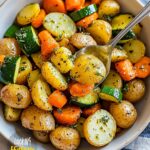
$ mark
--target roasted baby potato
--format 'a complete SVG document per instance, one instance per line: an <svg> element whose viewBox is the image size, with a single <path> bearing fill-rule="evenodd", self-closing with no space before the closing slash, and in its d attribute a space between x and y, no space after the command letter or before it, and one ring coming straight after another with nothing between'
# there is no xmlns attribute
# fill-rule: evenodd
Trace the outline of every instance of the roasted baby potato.
<svg viewBox="0 0 150 150"><path fill-rule="evenodd" d="M146 49L144 43L142 41L138 40L132 40L128 42L124 45L124 48L127 53L128 59L133 63L135 63L139 61L145 54Z"/></svg>
<svg viewBox="0 0 150 150"><path fill-rule="evenodd" d="M5 105L4 108L4 116L7 121L14 122L18 121L20 118L21 113L21 109L17 109L10 107L7 105Z"/></svg>
<svg viewBox="0 0 150 150"><path fill-rule="evenodd" d="M124 99L126 99L132 103L139 101L143 97L145 93L145 89L146 89L144 81L143 81L139 79L135 79L131 81L126 84L124 89L123 91L123 95Z"/></svg>
<svg viewBox="0 0 150 150"><path fill-rule="evenodd" d="M41 71L42 69L42 74L44 78L50 85L59 90L63 90L62 91L67 89L68 87L67 81L66 80L62 74L49 62L45 62L43 65Z"/></svg>
<svg viewBox="0 0 150 150"><path fill-rule="evenodd" d="M104 19L105 19L106 16L113 16L117 15L120 11L120 5L114 0L103 0L100 4L98 12L99 16L99 18Z"/></svg>
<svg viewBox="0 0 150 150"><path fill-rule="evenodd" d="M122 128L128 128L132 126L136 120L137 116L137 112L135 108L130 102L126 101L122 101L121 103L112 103L110 106L110 112L116 121L117 125Z"/></svg>
<svg viewBox="0 0 150 150"><path fill-rule="evenodd" d="M47 143L50 142L49 136L49 132L33 131L33 136L39 141L43 143Z"/></svg>
<svg viewBox="0 0 150 150"><path fill-rule="evenodd" d="M77 58L76 59L74 63L74 66L70 73L70 76L77 81L84 84L89 84L98 83L104 78L102 77L106 75L106 69L104 65L101 61L101 60L94 56L92 55L84 54L82 55Z"/></svg>
<svg viewBox="0 0 150 150"><path fill-rule="evenodd" d="M79 134L75 129L67 127L59 126L61 127L58 127L50 133L50 140L54 146L58 149L63 150L73 150L77 149L80 143L80 136Z"/></svg>
<svg viewBox="0 0 150 150"><path fill-rule="evenodd" d="M122 80L120 76L116 71L112 70L111 69L107 77L102 84L102 86L108 86L113 87L119 89L121 89L123 85Z"/></svg>
<svg viewBox="0 0 150 150"><path fill-rule="evenodd" d="M94 146L99 147L103 146L111 142L115 136L116 132L116 122L110 113L105 110L101 109L101 110L96 111L93 115L89 116L85 121L83 125L83 132L86 139L90 144Z"/></svg>
<svg viewBox="0 0 150 150"><path fill-rule="evenodd" d="M39 14L40 10L40 5L37 3L33 3L28 5L27 5L22 9L20 11L17 16L17 23L21 25L26 25L31 23L33 18L37 16Z"/></svg>
<svg viewBox="0 0 150 150"><path fill-rule="evenodd" d="M38 70L34 70L30 72L27 79L28 85L31 89L35 81L37 81L39 79L44 80L44 79L41 74L40 71L41 70L36 69Z"/></svg>
<svg viewBox="0 0 150 150"><path fill-rule="evenodd" d="M91 24L92 25L88 27L87 30L96 41L98 44L107 44L110 40L112 36L112 29L111 25L107 22L103 20L96 20Z"/></svg>
<svg viewBox="0 0 150 150"><path fill-rule="evenodd" d="M28 58L26 56L22 56L21 59L19 70L19 73L18 74L16 83L18 84L22 84L26 83L27 79L27 78L29 74L32 70L32 65Z"/></svg>
<svg viewBox="0 0 150 150"><path fill-rule="evenodd" d="M12 38L3 38L5 39L0 39L0 54L3 55L9 55L13 56L20 55L21 51L17 42L16 39Z"/></svg>
<svg viewBox="0 0 150 150"><path fill-rule="evenodd" d="M75 33L70 39L70 43L77 48L80 49L87 46L93 45L97 45L96 41L89 35L85 33Z"/></svg>
<svg viewBox="0 0 150 150"><path fill-rule="evenodd" d="M31 102L31 98L30 93L27 87L23 85L11 84L4 86L1 91L1 97L3 102L7 105L14 108L19 109L23 109L27 107L28 107Z"/></svg>
<svg viewBox="0 0 150 150"><path fill-rule="evenodd" d="M128 58L127 52L125 50L121 50L116 48L114 48L112 52L111 59L112 62L116 62L121 61Z"/></svg>
<svg viewBox="0 0 150 150"><path fill-rule="evenodd" d="M60 48L55 50L52 54L50 58L51 61L61 73L66 73L70 71L73 67L73 63L72 58L73 57L71 51L68 49L64 47L62 47Z"/></svg>
<svg viewBox="0 0 150 150"><path fill-rule="evenodd" d="M33 85L31 90L31 94L34 104L38 107L43 110L50 111L52 110L52 107L48 101L48 98L51 92L48 84L45 82L41 80L37 80Z"/></svg>
<svg viewBox="0 0 150 150"><path fill-rule="evenodd" d="M31 55L31 56L36 66L41 69L42 65L43 65L44 61L42 58L41 52L38 52Z"/></svg>
<svg viewBox="0 0 150 150"><path fill-rule="evenodd" d="M31 107L30 105L27 109L23 110L21 117L22 126L31 130L38 131L50 131L55 129L55 121L51 113L47 111L42 110L37 107L33 105Z"/></svg>

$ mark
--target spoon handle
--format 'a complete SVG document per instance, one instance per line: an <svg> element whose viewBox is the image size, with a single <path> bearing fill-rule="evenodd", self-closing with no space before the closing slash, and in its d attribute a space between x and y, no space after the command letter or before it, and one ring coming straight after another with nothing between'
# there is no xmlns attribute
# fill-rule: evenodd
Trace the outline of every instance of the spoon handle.
<svg viewBox="0 0 150 150"><path fill-rule="evenodd" d="M115 47L116 45L122 38L124 36L129 32L131 28L135 26L137 24L141 22L145 16L147 16L150 11L150 0L147 4L138 14L131 22L130 25L129 23L127 27L126 25L126 28L119 33L108 45L112 45L110 46Z"/></svg>

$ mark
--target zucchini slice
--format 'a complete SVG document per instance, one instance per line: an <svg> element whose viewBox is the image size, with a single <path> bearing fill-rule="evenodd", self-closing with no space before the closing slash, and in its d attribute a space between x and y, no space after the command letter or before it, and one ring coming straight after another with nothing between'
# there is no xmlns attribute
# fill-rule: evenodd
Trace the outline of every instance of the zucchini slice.
<svg viewBox="0 0 150 150"><path fill-rule="evenodd" d="M15 37L16 32L20 29L20 27L14 24L15 25L11 25L7 30L4 35L4 37L6 37L15 38L16 36Z"/></svg>
<svg viewBox="0 0 150 150"><path fill-rule="evenodd" d="M5 84L12 83L16 83L16 81L18 74L20 65L21 57L17 56L6 56L4 59L4 61L0 68L0 82L4 83Z"/></svg>
<svg viewBox="0 0 150 150"><path fill-rule="evenodd" d="M66 14L55 12L56 13L51 13L46 16L43 22L44 27L54 36L60 39L66 38L70 38L77 30L76 26L72 19L68 16Z"/></svg>
<svg viewBox="0 0 150 150"><path fill-rule="evenodd" d="M16 34L16 38L19 44L19 45L24 53L25 55L30 56L31 54L36 52L40 50L40 46L39 41L37 34L35 30L32 26L26 26L28 27L24 27L17 31Z"/></svg>
<svg viewBox="0 0 150 150"><path fill-rule="evenodd" d="M98 9L96 4L92 4L80 10L70 13L69 15L75 22L80 20L86 17L87 16L88 16L96 12L97 12Z"/></svg>
<svg viewBox="0 0 150 150"><path fill-rule="evenodd" d="M93 91L85 96L81 97L72 97L71 102L73 104L77 105L82 108L83 108L86 107L84 108L90 107L99 102L99 98L97 90L99 89L100 92L100 89L99 88L94 90Z"/></svg>
<svg viewBox="0 0 150 150"><path fill-rule="evenodd" d="M122 101L123 96L121 90L119 89L107 86L104 86L99 94L99 97L104 100L111 101L118 103Z"/></svg>
<svg viewBox="0 0 150 150"><path fill-rule="evenodd" d="M83 132L86 139L91 145L98 147L103 146L111 142L115 136L116 132L116 122L110 113L105 110L101 109L101 110L96 111L93 115L89 116L85 121L83 125Z"/></svg>

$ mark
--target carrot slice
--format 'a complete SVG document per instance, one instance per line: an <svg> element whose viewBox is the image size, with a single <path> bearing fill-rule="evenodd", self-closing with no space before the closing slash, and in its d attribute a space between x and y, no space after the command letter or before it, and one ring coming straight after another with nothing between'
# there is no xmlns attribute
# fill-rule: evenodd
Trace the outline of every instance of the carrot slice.
<svg viewBox="0 0 150 150"><path fill-rule="evenodd" d="M93 4L98 4L96 5L100 4L101 0L91 0L92 5Z"/></svg>
<svg viewBox="0 0 150 150"><path fill-rule="evenodd" d="M67 103L67 99L65 95L63 94L64 93L58 90L54 91L49 97L48 102L53 106L58 107L56 108L61 108Z"/></svg>
<svg viewBox="0 0 150 150"><path fill-rule="evenodd" d="M71 95L77 97L75 96L79 97L84 96L90 93L94 88L94 84L90 85L77 83L72 83L72 85L71 83L69 87L70 93Z"/></svg>
<svg viewBox="0 0 150 150"><path fill-rule="evenodd" d="M53 111L54 116L58 123L65 125L73 125L78 122L76 121L80 118L81 110L79 107L73 106L68 106L64 108L60 109L62 110L58 110L58 109Z"/></svg>
<svg viewBox="0 0 150 150"><path fill-rule="evenodd" d="M90 108L83 109L83 111L82 112L85 117L87 117L95 113L96 111L101 109L101 105L99 104L97 104L95 105Z"/></svg>
<svg viewBox="0 0 150 150"><path fill-rule="evenodd" d="M98 18L98 13L93 13L93 14L84 18L75 24L78 26L86 28L95 20Z"/></svg>
<svg viewBox="0 0 150 150"><path fill-rule="evenodd" d="M92 4L91 3L90 1L86 1L84 5L84 7L86 7Z"/></svg>
<svg viewBox="0 0 150 150"><path fill-rule="evenodd" d="M135 64L136 76L136 77L141 78L145 78L149 76L150 74L150 57L142 57L144 58L140 58L142 59L140 60Z"/></svg>
<svg viewBox="0 0 150 150"><path fill-rule="evenodd" d="M67 13L66 12L65 5L63 1L64 0L43 0L43 8L45 9L46 13L55 12Z"/></svg>
<svg viewBox="0 0 150 150"><path fill-rule="evenodd" d="M39 15L38 13L38 17L37 15L34 19L33 17L32 23L32 26L35 28L39 28L41 26L46 15L46 13L44 9L41 9Z"/></svg>
<svg viewBox="0 0 150 150"><path fill-rule="evenodd" d="M4 61L5 57L5 55L0 55L0 63L1 65Z"/></svg>
<svg viewBox="0 0 150 150"><path fill-rule="evenodd" d="M77 10L82 6L82 2L81 1L83 0L66 0L65 3L67 11Z"/></svg>
<svg viewBox="0 0 150 150"><path fill-rule="evenodd" d="M136 74L133 66L130 60L127 59L116 63L115 66L117 70L123 79L123 80L128 81L129 81L135 78L136 76Z"/></svg>
<svg viewBox="0 0 150 150"><path fill-rule="evenodd" d="M41 42L41 49L42 57L45 59L49 58L49 57L53 50L59 47L59 45L49 32L46 30L44 30L39 33L39 38Z"/></svg>
<svg viewBox="0 0 150 150"><path fill-rule="evenodd" d="M76 7L76 10L80 10L80 9L84 8L85 2L85 0L80 0L80 5L77 9Z"/></svg>

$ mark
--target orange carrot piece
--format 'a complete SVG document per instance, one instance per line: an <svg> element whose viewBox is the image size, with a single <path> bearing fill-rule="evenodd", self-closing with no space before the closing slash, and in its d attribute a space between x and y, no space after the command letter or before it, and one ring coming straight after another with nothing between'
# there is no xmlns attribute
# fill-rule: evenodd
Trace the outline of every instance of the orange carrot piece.
<svg viewBox="0 0 150 150"><path fill-rule="evenodd" d="M146 56L142 58L141 57L141 61L140 59L135 65L136 75L136 77L141 78L145 78L149 76L150 74L150 57L146 57Z"/></svg>
<svg viewBox="0 0 150 150"><path fill-rule="evenodd" d="M65 3L67 11L78 10L81 6L82 5L81 2L82 4L81 0L66 0Z"/></svg>
<svg viewBox="0 0 150 150"><path fill-rule="evenodd" d="M96 111L101 109L101 105L100 104L96 104L90 108L83 109L83 111L82 112L85 117L87 117L95 113Z"/></svg>
<svg viewBox="0 0 150 150"><path fill-rule="evenodd" d="M135 78L136 76L135 70L133 66L133 65L130 60L127 59L116 63L115 66L115 67L119 73L120 75L123 79L123 80L128 81L129 81Z"/></svg>
<svg viewBox="0 0 150 150"><path fill-rule="evenodd" d="M63 107L60 111L59 109L53 111L54 116L57 122L64 125L73 125L77 123L77 121L80 117L81 113L81 109L79 107L73 106L68 106L64 108Z"/></svg>
<svg viewBox="0 0 150 150"><path fill-rule="evenodd" d="M48 13L53 12L57 12L66 13L65 5L63 1L64 0L43 0L43 7L47 14Z"/></svg>
<svg viewBox="0 0 150 150"><path fill-rule="evenodd" d="M98 4L96 5L100 4L101 0L91 0L92 5L93 4Z"/></svg>
<svg viewBox="0 0 150 150"><path fill-rule="evenodd" d="M39 33L39 38L41 42L41 49L42 57L45 59L49 58L49 57L53 50L59 47L59 45L49 32L46 30L44 30Z"/></svg>
<svg viewBox="0 0 150 150"><path fill-rule="evenodd" d="M71 95L77 97L75 96L79 97L84 96L90 93L94 88L94 84L90 85L77 83L72 83L71 85L70 83L69 90Z"/></svg>
<svg viewBox="0 0 150 150"><path fill-rule="evenodd" d="M95 20L98 18L98 13L93 13L93 14L84 18L75 24L78 26L86 28Z"/></svg>
<svg viewBox="0 0 150 150"><path fill-rule="evenodd" d="M83 8L84 8L85 2L85 0L80 0L80 6L74 10L79 10Z"/></svg>
<svg viewBox="0 0 150 150"><path fill-rule="evenodd" d="M48 102L53 106L58 107L56 108L61 108L67 103L67 99L65 95L63 94L64 93L58 90L54 91L49 97Z"/></svg>
<svg viewBox="0 0 150 150"><path fill-rule="evenodd" d="M38 17L37 15L34 19L33 17L32 23L32 26L35 28L39 28L41 26L46 15L46 13L44 9L41 9L39 15L38 13Z"/></svg>
<svg viewBox="0 0 150 150"><path fill-rule="evenodd" d="M84 5L84 7L86 7L92 4L91 3L90 1L86 1Z"/></svg>
<svg viewBox="0 0 150 150"><path fill-rule="evenodd" d="M5 55L0 55L0 63L1 65L4 61L5 57Z"/></svg>

